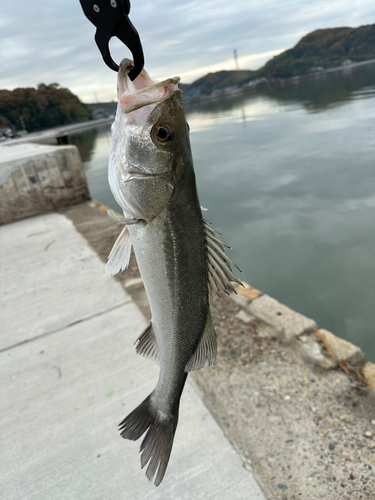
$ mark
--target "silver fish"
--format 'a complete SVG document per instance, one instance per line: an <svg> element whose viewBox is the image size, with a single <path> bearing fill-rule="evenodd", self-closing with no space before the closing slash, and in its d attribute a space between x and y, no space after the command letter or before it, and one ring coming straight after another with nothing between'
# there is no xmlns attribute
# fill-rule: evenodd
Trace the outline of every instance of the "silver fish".
<svg viewBox="0 0 375 500"><path fill-rule="evenodd" d="M118 74L118 106L115 121L112 127L112 141L109 164L109 183L114 197L123 210L124 217L110 213L111 218L125 226L111 251L106 268L108 272L115 274L128 266L132 244L153 314L151 321L137 341L136 349L139 354L157 361L160 365L159 379L153 392L120 423L121 437L136 441L147 431L140 448L142 469L147 464L146 476L150 481L156 474L155 483L156 487L162 481L168 464L178 421L179 403L188 372L212 364L216 359L217 342L209 305L209 293L234 290L231 281L240 283L229 267L231 261L224 251L225 245L217 238L216 233L203 218L198 198L189 137L189 127L185 118L178 76L156 84L144 70L132 83L127 75L132 67L132 61L123 59Z"/></svg>

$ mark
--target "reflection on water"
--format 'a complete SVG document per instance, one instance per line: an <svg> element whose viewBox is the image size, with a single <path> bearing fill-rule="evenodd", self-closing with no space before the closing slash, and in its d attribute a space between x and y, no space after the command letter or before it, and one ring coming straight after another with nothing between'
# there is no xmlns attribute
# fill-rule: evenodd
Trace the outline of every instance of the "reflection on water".
<svg viewBox="0 0 375 500"><path fill-rule="evenodd" d="M102 125L93 129L69 137L69 142L76 145L80 152L83 162L91 196L92 198L101 202L117 211L121 210L115 201L110 191L107 179L109 153L111 141L111 125Z"/></svg>
<svg viewBox="0 0 375 500"><path fill-rule="evenodd" d="M69 143L76 145L79 150L82 161L87 164L89 163L92 157L94 149L95 143L98 133L98 129L94 128L96 129L91 129L82 133L74 135L69 138Z"/></svg>
<svg viewBox="0 0 375 500"><path fill-rule="evenodd" d="M234 110L242 107L250 101L256 101L252 104L263 102L268 103L271 109L274 101L282 106L295 104L302 107L311 112L321 112L332 107L345 104L349 101L358 98L374 97L375 71L375 63L345 68L339 71L330 72L311 79L283 85L272 85L261 89L255 94L249 90L249 95L235 95L224 100L206 101L188 106L190 112L198 114L221 115L225 116ZM253 113L258 112L253 109Z"/></svg>
<svg viewBox="0 0 375 500"><path fill-rule="evenodd" d="M368 64L355 67L348 67L340 71L336 71L322 75L317 78L302 81L291 85L287 85L279 89L271 88L267 91L267 95L271 98L283 104L297 102L295 103L300 104L310 112L321 112L333 107L342 105L353 99L360 98L374 98L375 68L375 64Z"/></svg>
<svg viewBox="0 0 375 500"><path fill-rule="evenodd" d="M361 346L369 358L375 361L375 288L375 231L375 164L375 64L368 64L325 75L321 77L278 88L268 88L259 93L237 96L219 101L209 101L187 107L187 116L191 129L191 138L201 204L210 210L205 215L223 235L224 240L234 248L231 255L244 271L242 279L298 311L315 319L318 324ZM106 181L110 134L109 126L98 131L90 160L85 163L92 197L112 207L117 208Z"/></svg>

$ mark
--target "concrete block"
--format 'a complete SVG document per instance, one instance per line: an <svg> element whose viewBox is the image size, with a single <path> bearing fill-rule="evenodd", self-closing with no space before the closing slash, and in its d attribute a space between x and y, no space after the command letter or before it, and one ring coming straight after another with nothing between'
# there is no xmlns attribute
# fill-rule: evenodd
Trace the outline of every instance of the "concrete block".
<svg viewBox="0 0 375 500"><path fill-rule="evenodd" d="M250 301L246 296L238 294L231 293L230 296L234 302L235 302L240 306L246 309L250 305Z"/></svg>
<svg viewBox="0 0 375 500"><path fill-rule="evenodd" d="M7 146L0 146L0 225L47 212L60 208L85 201L90 198L82 163L77 148L73 146L50 146L31 144Z"/></svg>
<svg viewBox="0 0 375 500"><path fill-rule="evenodd" d="M245 297L251 301L260 296L261 292L253 287L247 283L243 281L243 286L237 284L235 288L237 293L238 294Z"/></svg>
<svg viewBox="0 0 375 500"><path fill-rule="evenodd" d="M249 313L242 309L236 314L236 316L235 317L245 323L249 323L255 319L254 316L250 315Z"/></svg>
<svg viewBox="0 0 375 500"><path fill-rule="evenodd" d="M357 367L361 367L365 360L364 354L360 348L349 342L336 336L332 333L324 329L320 329L315 332L316 337L321 341L328 352L337 362L343 360L349 362L352 366Z"/></svg>
<svg viewBox="0 0 375 500"><path fill-rule="evenodd" d="M298 337L298 346L301 353L304 359L325 369L329 369L333 368L337 366L337 361L328 356L325 356L322 352L321 345L317 339L314 335L305 334Z"/></svg>
<svg viewBox="0 0 375 500"><path fill-rule="evenodd" d="M367 383L371 388L375 390L375 364L370 362L366 362L364 366L362 368L362 372L365 379Z"/></svg>
<svg viewBox="0 0 375 500"><path fill-rule="evenodd" d="M251 302L248 308L251 314L267 323L274 328L276 337L287 341L302 334L314 331L317 327L315 321L296 312L267 295L260 296Z"/></svg>

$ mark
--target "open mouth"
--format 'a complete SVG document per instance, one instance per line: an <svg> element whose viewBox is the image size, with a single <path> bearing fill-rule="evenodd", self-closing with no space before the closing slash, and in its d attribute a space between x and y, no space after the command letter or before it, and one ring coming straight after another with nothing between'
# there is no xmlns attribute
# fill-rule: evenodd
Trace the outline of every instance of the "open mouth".
<svg viewBox="0 0 375 500"><path fill-rule="evenodd" d="M125 59L121 62L118 74L118 99L121 104L121 112L125 114L131 113L141 108L153 106L147 110L147 116L157 104L163 101L172 95L174 91L178 90L178 83L181 77L176 77L170 78L161 82L157 82L153 81L144 69L132 83L128 75L129 71L133 68L133 63L130 59ZM140 122L136 118L135 122Z"/></svg>
<svg viewBox="0 0 375 500"><path fill-rule="evenodd" d="M157 176L157 174L153 174L149 173L132 171L128 171L124 173L123 178L123 182L128 182L132 180L139 179L144 179Z"/></svg>

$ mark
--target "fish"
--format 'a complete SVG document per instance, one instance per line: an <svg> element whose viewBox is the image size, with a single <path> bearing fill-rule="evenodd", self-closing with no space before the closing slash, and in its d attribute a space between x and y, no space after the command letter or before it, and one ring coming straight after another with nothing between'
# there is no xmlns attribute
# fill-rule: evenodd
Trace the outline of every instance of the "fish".
<svg viewBox="0 0 375 500"><path fill-rule="evenodd" d="M218 238L218 234L203 217L198 197L189 136L189 126L185 117L181 91L178 87L179 76L155 83L144 69L132 83L127 75L134 65L130 59L123 59L118 72L118 104L112 134L108 173L109 185L115 199L123 211L123 216L109 210L109 216L117 223L124 226L109 255L105 270L113 275L128 267L132 245L151 308L151 320L136 342L136 352L157 362L161 366L155 390L118 425L122 438L136 441L146 433L140 448L142 469L147 465L146 475L157 487L164 478L171 452L178 422L180 398L189 372L214 363L216 358L217 341L209 304L209 294L236 291L232 283L241 283L231 270L232 261L225 252L226 245Z"/></svg>

